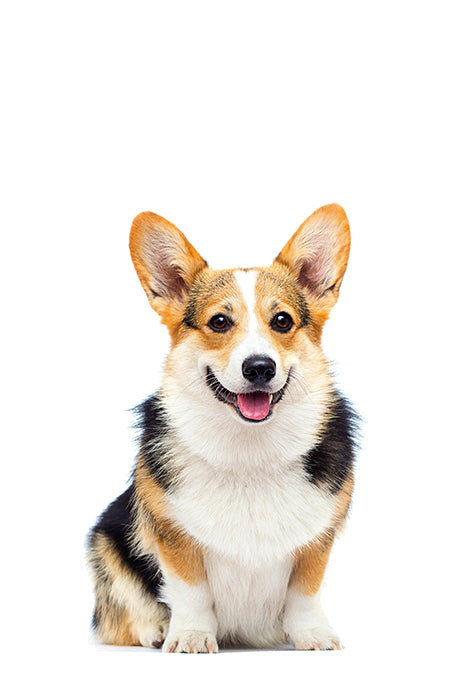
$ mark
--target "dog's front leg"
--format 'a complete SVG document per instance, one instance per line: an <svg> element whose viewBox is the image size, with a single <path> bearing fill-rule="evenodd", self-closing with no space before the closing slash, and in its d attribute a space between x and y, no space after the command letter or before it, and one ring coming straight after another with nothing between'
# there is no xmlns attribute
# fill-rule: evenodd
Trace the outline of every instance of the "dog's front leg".
<svg viewBox="0 0 475 700"><path fill-rule="evenodd" d="M326 537L322 540L316 540L305 547L296 552L294 564L285 603L283 626L286 633L294 644L296 649L320 650L329 649L342 649L341 642L330 626L321 606L320 595L321 585L333 542L333 537Z"/></svg>
<svg viewBox="0 0 475 700"><path fill-rule="evenodd" d="M162 649L167 652L206 653L214 653L219 650L216 639L217 623L213 608L213 603L205 571L202 552L199 546L191 539L182 534L162 539L159 543L159 556L165 582L162 599L168 604L171 610L171 619L168 633Z"/></svg>

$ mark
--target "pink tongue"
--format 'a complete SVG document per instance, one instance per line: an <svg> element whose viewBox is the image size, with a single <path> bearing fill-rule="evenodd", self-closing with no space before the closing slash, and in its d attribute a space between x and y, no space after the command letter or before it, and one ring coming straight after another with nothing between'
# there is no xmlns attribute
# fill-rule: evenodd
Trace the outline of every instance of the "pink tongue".
<svg viewBox="0 0 475 700"><path fill-rule="evenodd" d="M241 412L244 417L254 420L261 420L268 416L270 405L270 394L263 392L252 392L254 393L238 394L238 405Z"/></svg>

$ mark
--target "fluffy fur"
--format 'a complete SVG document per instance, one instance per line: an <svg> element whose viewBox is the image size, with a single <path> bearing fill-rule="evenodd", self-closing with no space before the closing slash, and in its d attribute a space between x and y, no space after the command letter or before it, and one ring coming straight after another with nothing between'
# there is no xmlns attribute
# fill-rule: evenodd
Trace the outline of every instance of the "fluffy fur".
<svg viewBox="0 0 475 700"><path fill-rule="evenodd" d="M350 235L345 212L336 204L318 209L298 230L269 268L213 271L176 227L152 213L139 214L132 225L130 245L133 262L150 302L170 331L171 345L161 389L138 408L141 442L131 486L106 510L90 533L88 552L97 597L93 623L100 641L111 644L155 646L170 652L216 652L219 644L243 644L257 647L274 646L290 640L297 649L338 649L341 645L320 607L320 588L333 542L347 515L353 487L354 416L346 400L337 392L320 346L321 330L338 295L349 253Z"/></svg>

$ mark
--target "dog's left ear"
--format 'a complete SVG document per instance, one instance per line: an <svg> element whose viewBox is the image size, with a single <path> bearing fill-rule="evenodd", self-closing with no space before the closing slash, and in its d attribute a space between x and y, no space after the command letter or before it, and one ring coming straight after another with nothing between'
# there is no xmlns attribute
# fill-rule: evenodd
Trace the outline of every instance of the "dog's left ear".
<svg viewBox="0 0 475 700"><path fill-rule="evenodd" d="M315 300L320 299L325 300L325 305L332 306L337 301L339 289L347 266L350 247L350 232L348 220L342 207L337 204L329 204L318 209L304 222L284 247L275 260L289 267L297 274L298 282Z"/></svg>
<svg viewBox="0 0 475 700"><path fill-rule="evenodd" d="M130 234L130 253L138 276L152 307L161 315L164 322L170 325L173 313L180 310L195 277L207 264L178 228L165 219L151 212L144 212L135 217Z"/></svg>

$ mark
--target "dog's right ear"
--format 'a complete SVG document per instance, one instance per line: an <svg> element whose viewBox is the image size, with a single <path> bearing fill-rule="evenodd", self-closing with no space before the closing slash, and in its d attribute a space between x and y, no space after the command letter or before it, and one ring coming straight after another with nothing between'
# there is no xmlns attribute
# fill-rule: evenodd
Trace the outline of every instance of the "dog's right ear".
<svg viewBox="0 0 475 700"><path fill-rule="evenodd" d="M171 325L171 318L181 312L194 278L207 264L177 227L165 219L151 212L143 212L134 219L131 229L129 245L132 259L138 276L153 309L159 313L166 324Z"/></svg>

